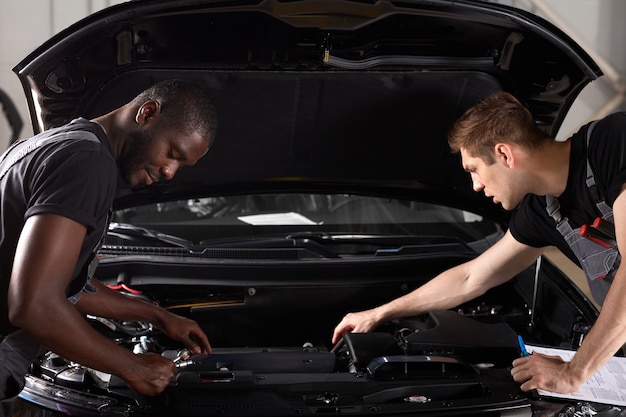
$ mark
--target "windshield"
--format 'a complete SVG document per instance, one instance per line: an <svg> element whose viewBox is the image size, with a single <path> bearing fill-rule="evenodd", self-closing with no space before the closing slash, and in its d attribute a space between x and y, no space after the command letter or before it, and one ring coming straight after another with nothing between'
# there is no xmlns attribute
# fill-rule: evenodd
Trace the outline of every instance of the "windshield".
<svg viewBox="0 0 626 417"><path fill-rule="evenodd" d="M495 223L473 213L453 208L428 203L367 196L332 194L264 194L208 197L158 203L119 210L114 213L106 245L144 246L157 247L171 246L189 248L224 246L260 244L263 239L303 239L337 243L339 241L377 241L377 251L385 247L397 248L402 245L416 244L416 240L434 242L455 242L481 251L502 234L502 229ZM363 253L363 246L347 245L335 254L340 255ZM382 237L386 241L385 245L379 244ZM267 246L271 246L270 240L266 240ZM390 245L389 240L399 243Z"/></svg>

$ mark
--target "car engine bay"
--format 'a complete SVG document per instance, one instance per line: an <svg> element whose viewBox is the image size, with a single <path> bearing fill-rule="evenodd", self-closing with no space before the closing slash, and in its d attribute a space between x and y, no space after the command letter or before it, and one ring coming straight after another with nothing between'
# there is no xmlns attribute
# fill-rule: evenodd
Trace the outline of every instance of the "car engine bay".
<svg viewBox="0 0 626 417"><path fill-rule="evenodd" d="M155 352L173 360L179 372L165 392L157 397L144 397L135 393L118 377L87 368L49 352L33 365L23 397L53 390L60 397L102 402L99 409L124 410L127 415L252 415L369 413L377 410L400 415L418 411L427 415L484 415L485 408L509 411L501 415L533 415L541 400L521 391L510 375L511 362L520 355L518 334L531 343L575 349L591 326L595 312L571 302L543 303L544 298L561 301L572 297L571 288L549 279L553 266L546 262L539 282L532 267L514 279L453 310L436 311L387 323L370 333L348 333L334 346L330 345L331 331L345 313L371 307L410 291L418 282L395 278L375 283L340 282L333 285L293 284L261 282L256 285L241 279L242 285L205 285L183 280L175 285L159 283L157 278L150 279L137 263L119 275L119 266L103 266L103 283L131 297L139 297L197 321L206 332L214 348L210 355L193 355L146 322L120 322L100 317L86 316L95 328L137 354ZM107 279L107 272L114 273L115 278Z"/></svg>
<svg viewBox="0 0 626 417"><path fill-rule="evenodd" d="M156 352L175 361L178 373L163 397L141 398L131 391L121 379L67 361L50 351L33 369L33 374L46 381L65 387L91 393L105 393L151 410L163 410L165 400L172 414L229 414L233 404L246 405L254 415L274 414L276 407L311 409L316 413L329 412L341 413L373 407L395 408L419 404L422 410L434 412L454 408L458 410L475 408L487 400L492 405L524 408L528 406L525 395L517 391L515 384L507 375L507 365L520 354L515 332L505 323L482 323L453 311L438 311L401 324L393 333L383 332L347 334L342 341L331 349L308 342L298 347L259 347L215 348L211 355L191 355L186 348L173 349L165 345L148 323L119 323L101 318L89 317L95 325L117 333L119 343L137 353Z"/></svg>

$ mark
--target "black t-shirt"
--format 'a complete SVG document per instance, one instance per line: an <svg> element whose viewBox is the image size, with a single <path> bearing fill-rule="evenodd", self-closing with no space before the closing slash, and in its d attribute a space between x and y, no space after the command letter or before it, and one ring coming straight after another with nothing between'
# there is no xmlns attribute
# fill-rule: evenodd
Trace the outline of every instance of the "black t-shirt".
<svg viewBox="0 0 626 417"><path fill-rule="evenodd" d="M592 131L588 150L586 138L589 125L584 126L570 138L571 144L570 164L567 185L564 192L558 199L561 206L561 214L568 218L571 226L576 229L584 224L590 224L601 215L586 184L586 162L588 157L600 194L611 207L626 180L626 113L621 112L610 115L597 122ZM514 212L509 225L510 230L515 239L524 244L535 247L556 246L573 261L579 264L578 260L555 227L555 221L547 214L545 197L529 194Z"/></svg>
<svg viewBox="0 0 626 417"><path fill-rule="evenodd" d="M108 213L114 198L118 173L111 146L102 128L97 124L84 119L76 119L67 125L49 130L17 144L6 152L0 163L0 273L1 280L0 289L0 334L6 334L13 329L8 323L6 296L17 243L25 222L31 216L44 213L60 215L84 224L88 229L75 270L73 279L84 279L80 273L105 231ZM68 132L73 132L74 138L66 138Z"/></svg>

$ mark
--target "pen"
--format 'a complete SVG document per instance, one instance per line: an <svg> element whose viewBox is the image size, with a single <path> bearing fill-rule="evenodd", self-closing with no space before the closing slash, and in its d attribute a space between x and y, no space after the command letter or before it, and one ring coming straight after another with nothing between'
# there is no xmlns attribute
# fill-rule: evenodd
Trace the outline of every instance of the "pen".
<svg viewBox="0 0 626 417"><path fill-rule="evenodd" d="M521 353L521 357L525 357L530 356L530 354L527 350L523 339L521 335L518 335L518 342L520 349ZM538 400L539 398L538 394L536 389L532 389L530 392L530 397L535 400Z"/></svg>
<svg viewBox="0 0 626 417"><path fill-rule="evenodd" d="M518 335L518 341L521 352L521 356L524 357L529 356L529 354L527 350L526 349L525 344L521 335Z"/></svg>

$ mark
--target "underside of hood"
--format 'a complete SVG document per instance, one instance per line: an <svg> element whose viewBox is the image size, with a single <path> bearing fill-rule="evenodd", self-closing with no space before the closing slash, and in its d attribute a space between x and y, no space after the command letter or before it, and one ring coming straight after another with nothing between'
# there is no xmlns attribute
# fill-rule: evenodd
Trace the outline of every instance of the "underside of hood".
<svg viewBox="0 0 626 417"><path fill-rule="evenodd" d="M497 90L512 92L530 109L539 125L554 136L574 100L585 85L602 74L599 69L580 47L547 21L515 8L478 1L373 1L325 0L205 1L172 0L166 1L131 1L89 16L51 39L14 67L25 89L35 132L64 123L77 116L96 117L126 102L145 87L165 78L191 78L210 91L220 118L217 140L212 150L196 167L178 175L175 180L122 198L119 204L132 205L137 198L163 198L169 194L206 190L337 189L357 192L362 189L425 195L475 210L498 211L490 201L473 193L466 173L461 169L458 155L451 155L445 138L454 120L479 99Z"/></svg>

